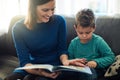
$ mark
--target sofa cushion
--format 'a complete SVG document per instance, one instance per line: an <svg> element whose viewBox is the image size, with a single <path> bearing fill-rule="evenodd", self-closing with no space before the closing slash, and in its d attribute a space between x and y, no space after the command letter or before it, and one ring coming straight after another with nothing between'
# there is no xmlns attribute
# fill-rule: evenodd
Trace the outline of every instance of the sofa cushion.
<svg viewBox="0 0 120 80"><path fill-rule="evenodd" d="M17 57L12 56L8 55L4 55L6 56L0 56L0 78L4 79L6 75L11 74L9 73L13 73L12 72L18 65L18 61Z"/></svg>
<svg viewBox="0 0 120 80"><path fill-rule="evenodd" d="M116 55L115 61L107 70L105 74L105 77L109 77L117 75L120 75L120 55L118 55L117 57Z"/></svg>

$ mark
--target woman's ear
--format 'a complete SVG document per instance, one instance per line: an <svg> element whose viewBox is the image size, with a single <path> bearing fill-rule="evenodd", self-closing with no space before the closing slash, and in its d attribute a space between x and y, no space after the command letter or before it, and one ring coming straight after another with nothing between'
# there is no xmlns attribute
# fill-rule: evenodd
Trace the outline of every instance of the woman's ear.
<svg viewBox="0 0 120 80"><path fill-rule="evenodd" d="M74 28L76 31L76 25L74 23Z"/></svg>

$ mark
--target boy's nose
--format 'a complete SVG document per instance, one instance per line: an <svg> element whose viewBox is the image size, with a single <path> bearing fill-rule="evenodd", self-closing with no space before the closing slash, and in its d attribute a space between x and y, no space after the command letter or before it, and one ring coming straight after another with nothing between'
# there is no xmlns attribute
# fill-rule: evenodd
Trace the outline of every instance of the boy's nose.
<svg viewBox="0 0 120 80"><path fill-rule="evenodd" d="M83 37L87 37L87 35L85 34L83 34Z"/></svg>

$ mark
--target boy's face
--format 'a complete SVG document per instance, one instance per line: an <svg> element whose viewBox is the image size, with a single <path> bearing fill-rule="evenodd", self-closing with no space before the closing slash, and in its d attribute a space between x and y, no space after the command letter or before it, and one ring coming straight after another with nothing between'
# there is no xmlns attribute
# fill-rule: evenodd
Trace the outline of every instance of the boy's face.
<svg viewBox="0 0 120 80"><path fill-rule="evenodd" d="M77 27L74 25L76 31L79 38L80 38L81 42L85 43L89 41L92 37L92 35L95 30L95 28L91 27L85 27L85 28L79 25L77 25Z"/></svg>

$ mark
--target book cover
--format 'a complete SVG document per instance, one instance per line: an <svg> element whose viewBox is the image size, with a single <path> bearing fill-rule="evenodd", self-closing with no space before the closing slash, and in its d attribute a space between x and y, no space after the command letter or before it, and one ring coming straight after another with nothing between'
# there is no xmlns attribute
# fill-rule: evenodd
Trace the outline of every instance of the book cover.
<svg viewBox="0 0 120 80"><path fill-rule="evenodd" d="M73 66L65 66L59 65L61 66L55 66L47 64L34 64L34 65L23 67L16 68L17 70L20 69L42 69L46 70L50 72L61 71L72 71L85 73L89 74L93 74L92 73L89 67L87 66L83 67Z"/></svg>

